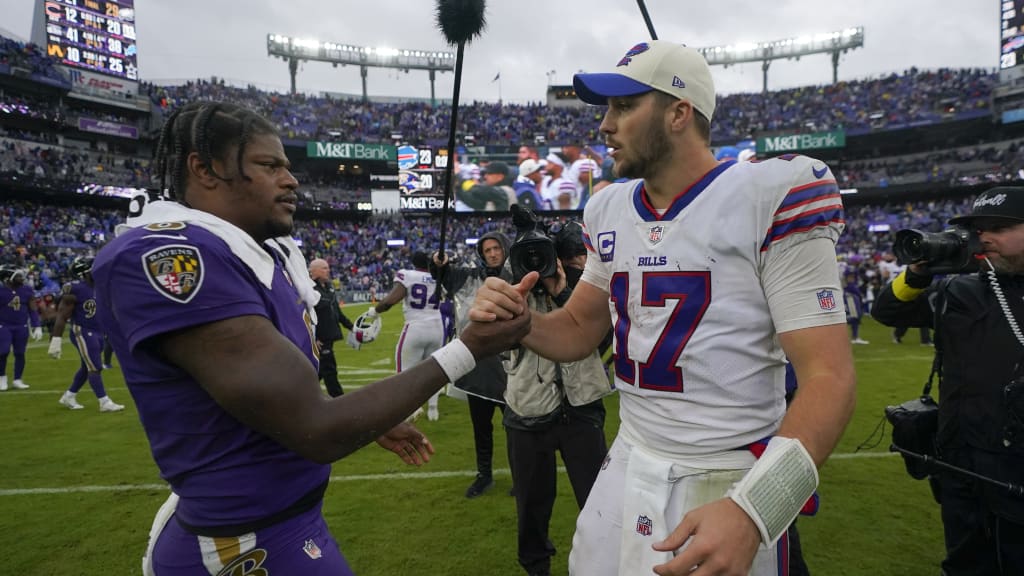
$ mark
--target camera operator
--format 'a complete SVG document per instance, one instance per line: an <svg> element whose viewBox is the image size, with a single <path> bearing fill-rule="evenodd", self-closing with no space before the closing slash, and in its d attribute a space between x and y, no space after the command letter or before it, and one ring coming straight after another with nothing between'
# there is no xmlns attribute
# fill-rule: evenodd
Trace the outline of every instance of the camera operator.
<svg viewBox="0 0 1024 576"><path fill-rule="evenodd" d="M938 234L922 234L915 231L900 231L918 235L902 245L897 234L897 255L911 264L879 294L871 314L884 325L934 326L936 352L941 355L942 378L940 384L936 445L938 457L945 462L1001 482L1020 485L1024 478L1024 338L1019 329L1024 313L1024 187L998 187L985 191L975 200L971 214L952 218L949 223L962 229ZM1024 499L996 486L961 474L943 471L937 476L947 555L942 564L943 575L1024 575ZM933 274L970 271L976 262L980 270L972 274L959 274L933 284Z"/></svg>
<svg viewBox="0 0 1024 576"><path fill-rule="evenodd" d="M565 363L551 361L524 347L517 347L505 363L508 379L504 417L518 519L518 561L528 574L548 576L555 549L549 537L549 525L556 496L557 469L556 452L560 452L578 505L582 510L607 452L604 433L605 409L602 398L613 391L597 349L583 360ZM540 269L553 274L542 278L526 300L531 309L546 312L563 306L582 274L587 256L581 225L571 220L549 238L541 231L531 212L513 207L513 220L520 232L511 248L510 264L516 281L532 269Z"/></svg>

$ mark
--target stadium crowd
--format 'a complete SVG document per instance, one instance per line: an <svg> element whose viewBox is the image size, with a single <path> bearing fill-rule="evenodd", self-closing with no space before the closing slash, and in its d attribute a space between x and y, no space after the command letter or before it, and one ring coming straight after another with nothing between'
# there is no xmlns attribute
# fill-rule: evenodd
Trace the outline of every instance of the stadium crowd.
<svg viewBox="0 0 1024 576"><path fill-rule="evenodd" d="M799 132L843 129L849 134L942 121L987 113L996 75L983 69L945 69L925 71L914 68L875 79L845 81L825 86L809 86L785 90L720 96L712 132L712 142L742 140L760 132ZM239 88L227 85L223 80L199 80L176 86L146 85L153 102L168 112L193 100L224 100L243 103L276 122L287 139L330 140L334 132L344 134L347 142L391 142L394 132L406 139L435 145L446 143L451 109L446 103L433 107L427 102L366 103L323 96L271 93L253 87ZM601 112L591 107L548 107L538 102L526 105L476 102L460 108L460 133L473 135L477 144L507 145L532 144L538 134L553 143L575 141L597 142Z"/></svg>
<svg viewBox="0 0 1024 576"><path fill-rule="evenodd" d="M364 292L379 298L390 288L395 271L412 268L411 259L413 252L435 250L439 244L440 226L437 217L399 215L392 218L351 221L315 218L298 220L295 234L308 259L323 258L338 272L335 288L343 293ZM20 201L5 201L0 204L0 262L29 269L29 283L41 294L56 292L69 278L69 267L77 255L94 253L113 237L115 226L124 221L125 214L120 211L90 207L70 207ZM837 245L837 260L845 273L856 273L866 297L869 286L889 276L880 270L880 263L892 258L891 247L895 231L906 228L935 232L943 229L948 218L969 210L970 198L962 198L899 204L853 206L846 209L847 226ZM510 219L476 215L461 215L448 221L447 237L453 260L471 266L477 265L472 239L495 230L514 238L515 232ZM404 245L391 247L386 244L388 239L404 241Z"/></svg>

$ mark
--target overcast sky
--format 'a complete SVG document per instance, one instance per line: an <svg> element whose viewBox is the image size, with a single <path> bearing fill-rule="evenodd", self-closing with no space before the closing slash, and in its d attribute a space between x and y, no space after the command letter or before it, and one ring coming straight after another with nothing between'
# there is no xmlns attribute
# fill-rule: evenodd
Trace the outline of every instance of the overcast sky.
<svg viewBox="0 0 1024 576"><path fill-rule="evenodd" d="M290 80L285 62L266 55L266 34L273 33L358 45L427 50L449 50L435 22L433 0L135 0L140 78L151 81L176 81L217 76L235 83L253 83L264 89L286 91ZM999 54L1000 0L646 0L658 37L697 47L782 39L858 26L865 27L864 47L841 57L839 79L858 79L910 68L969 67L996 68ZM488 0L486 10L487 28L466 50L461 101L482 100L524 103L543 100L548 82L568 85L574 72L609 70L630 46L649 37L635 0ZM769 90L832 82L830 56L817 54L797 61L775 61L769 70ZM359 69L309 61L301 66L297 80L299 91L362 93ZM369 94L430 96L427 72L403 73L371 67L368 79ZM760 63L712 69L719 93L760 91L762 79ZM1 27L22 39L29 39L34 11L40 10L41 0L0 0ZM451 97L453 74L438 74L437 97ZM500 72L500 82L491 81Z"/></svg>

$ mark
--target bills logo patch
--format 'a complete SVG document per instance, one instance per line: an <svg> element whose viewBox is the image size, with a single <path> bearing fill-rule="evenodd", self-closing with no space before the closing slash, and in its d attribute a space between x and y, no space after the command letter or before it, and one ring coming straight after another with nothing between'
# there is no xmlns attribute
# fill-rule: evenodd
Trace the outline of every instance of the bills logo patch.
<svg viewBox="0 0 1024 576"><path fill-rule="evenodd" d="M836 307L836 302L834 294L832 290L826 289L816 293L820 308L827 311L834 310Z"/></svg>
<svg viewBox="0 0 1024 576"><path fill-rule="evenodd" d="M663 239L665 227L664 225L658 225L649 229L649 241L653 244L657 244Z"/></svg>
<svg viewBox="0 0 1024 576"><path fill-rule="evenodd" d="M322 558L322 552L321 550L312 539L307 539L304 544L303 550L311 559L316 560Z"/></svg>
<svg viewBox="0 0 1024 576"><path fill-rule="evenodd" d="M651 536L653 533L653 523L651 519L641 514L637 519L636 524L636 533L645 536Z"/></svg>
<svg viewBox="0 0 1024 576"><path fill-rule="evenodd" d="M649 50L650 46L646 43L639 43L627 51L623 58L615 65L618 67L629 65L633 57Z"/></svg>
<svg viewBox="0 0 1024 576"><path fill-rule="evenodd" d="M201 286L204 274L201 256L197 247L185 245L167 245L152 250L141 256L144 270L152 286L163 296L180 303L188 303L197 293Z"/></svg>

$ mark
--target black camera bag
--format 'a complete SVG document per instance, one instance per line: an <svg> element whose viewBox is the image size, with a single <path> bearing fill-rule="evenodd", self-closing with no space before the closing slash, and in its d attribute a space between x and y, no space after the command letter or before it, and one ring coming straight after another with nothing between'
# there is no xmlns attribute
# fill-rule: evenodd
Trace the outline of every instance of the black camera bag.
<svg viewBox="0 0 1024 576"><path fill-rule="evenodd" d="M937 454L935 441L938 423L938 405L929 394L931 384L929 381L921 397L903 403L899 405L886 407L885 416L893 427L892 440L893 444L905 450L934 458ZM930 473L929 468L922 459L903 455L905 466L911 477L919 480L928 477Z"/></svg>

